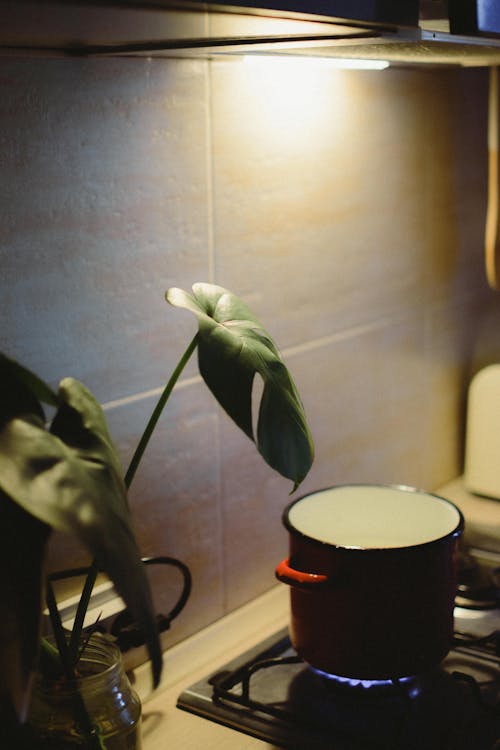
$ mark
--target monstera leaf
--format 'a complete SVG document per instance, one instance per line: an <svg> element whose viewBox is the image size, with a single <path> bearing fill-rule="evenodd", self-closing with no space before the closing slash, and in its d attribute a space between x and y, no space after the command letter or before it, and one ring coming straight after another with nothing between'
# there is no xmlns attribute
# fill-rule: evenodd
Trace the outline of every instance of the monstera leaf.
<svg viewBox="0 0 500 750"><path fill-rule="evenodd" d="M43 421L45 417L41 402L57 406L57 397L50 387L33 373L0 352L0 426L9 419L24 414L35 415Z"/></svg>
<svg viewBox="0 0 500 750"><path fill-rule="evenodd" d="M9 498L35 518L52 528L75 535L87 546L99 565L112 579L134 617L142 627L149 647L155 685L159 680L161 669L161 653L148 584L131 527L124 482L121 477L121 468L109 435L101 409L89 391L77 381L67 378L61 382L58 394L59 407L49 432L37 416L24 415L7 420L0 429L0 488Z"/></svg>
<svg viewBox="0 0 500 750"><path fill-rule="evenodd" d="M173 305L190 310L198 318L198 355L200 374L220 404L239 427L255 442L260 453L270 466L294 482L294 490L308 473L314 454L313 444L301 401L292 378L271 338L245 304L236 296L224 288L204 283L196 283L192 295L178 288L170 288L166 294L167 301ZM264 384L257 425L257 439L255 440L252 422L252 386L256 372L260 375Z"/></svg>

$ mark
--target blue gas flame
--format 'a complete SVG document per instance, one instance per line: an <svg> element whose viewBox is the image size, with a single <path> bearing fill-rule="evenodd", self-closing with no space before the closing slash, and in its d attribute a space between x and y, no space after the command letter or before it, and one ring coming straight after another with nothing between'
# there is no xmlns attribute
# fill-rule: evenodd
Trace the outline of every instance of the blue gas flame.
<svg viewBox="0 0 500 750"><path fill-rule="evenodd" d="M392 688L396 686L405 687L409 697L415 697L419 694L420 690L418 679L414 676L408 676L391 679L372 679L354 678L336 675L324 671L317 668L312 668L315 673L339 685L348 688L353 688L366 690Z"/></svg>

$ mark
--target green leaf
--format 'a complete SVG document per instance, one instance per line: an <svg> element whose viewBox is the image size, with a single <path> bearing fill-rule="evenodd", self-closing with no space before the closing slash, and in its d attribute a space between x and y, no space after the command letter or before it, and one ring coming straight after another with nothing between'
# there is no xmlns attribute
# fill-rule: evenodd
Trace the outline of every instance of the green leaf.
<svg viewBox="0 0 500 750"><path fill-rule="evenodd" d="M104 415L100 406L90 391L83 385L72 378L65 378L60 382L58 394L59 400L59 407L52 422L50 430L53 434L58 436L65 444L72 447L90 460L100 461L111 466L118 477L122 477L122 467L111 438ZM127 500L124 485L120 501L127 505Z"/></svg>
<svg viewBox="0 0 500 750"><path fill-rule="evenodd" d="M84 543L113 581L131 613L143 629L149 647L155 685L161 673L161 652L148 583L132 530L125 487L118 458L111 442L100 407L86 387L72 379L64 379L59 390L60 407L49 432L39 425L23 419L11 419L0 431L0 486L7 495L29 513L53 528L76 536Z"/></svg>
<svg viewBox="0 0 500 750"><path fill-rule="evenodd" d="M198 319L199 332L198 355L200 373L217 400L237 425L255 442L252 421L252 386L256 372L261 376L264 383L257 428L257 448L268 464L284 476L293 480L295 490L311 468L314 455L313 443L299 394L274 342L242 300L224 288L206 283L194 284L192 295L178 288L170 288L166 294L167 301L172 305L190 310Z"/></svg>
<svg viewBox="0 0 500 750"><path fill-rule="evenodd" d="M33 373L5 355L0 352L0 425L13 417L30 414L34 415L43 422L45 417L40 401L52 405L57 405L57 397L50 387Z"/></svg>

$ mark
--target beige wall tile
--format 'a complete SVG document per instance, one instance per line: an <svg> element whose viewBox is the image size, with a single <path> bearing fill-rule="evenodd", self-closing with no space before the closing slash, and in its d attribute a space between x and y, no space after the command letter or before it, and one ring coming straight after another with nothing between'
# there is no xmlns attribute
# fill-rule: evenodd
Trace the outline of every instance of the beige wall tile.
<svg viewBox="0 0 500 750"><path fill-rule="evenodd" d="M421 456L429 487L439 487L462 472L463 463L463 445L465 421L466 393L471 374L471 363L481 309L481 300L471 296L461 300L460 307L444 303L426 307L426 319L425 386L426 400L423 406L426 424L425 431L426 439L422 446Z"/></svg>
<svg viewBox="0 0 500 750"><path fill-rule="evenodd" d="M415 73L391 72L388 78L377 72L354 74L313 69L305 80L273 78L273 68L254 70L252 66L212 63L216 269L218 281L259 302L259 309L283 347L325 335L407 308L418 295L423 274L421 233L423 181L418 150L418 122L420 115L418 89L408 92L409 84L418 79ZM285 110L286 118L279 115L279 104Z"/></svg>
<svg viewBox="0 0 500 750"><path fill-rule="evenodd" d="M425 298L434 303L459 297L474 292L485 294L486 284L484 265L484 233L487 199L487 75L482 71L459 71L429 72L426 76L426 110L429 115L422 120L421 159L425 174L425 225L422 229L425 243Z"/></svg>
<svg viewBox="0 0 500 750"><path fill-rule="evenodd" d="M476 311L475 326L471 344L472 351L469 370L470 378L480 370L490 364L500 361L500 294L489 289L478 296Z"/></svg>
<svg viewBox="0 0 500 750"><path fill-rule="evenodd" d="M225 605L228 612L266 590L275 583L274 570L286 552L286 536L281 524L281 514L289 499L292 483L275 473L264 463L249 439L225 418L221 418L221 488L225 577Z"/></svg>
<svg viewBox="0 0 500 750"><path fill-rule="evenodd" d="M188 61L182 63L139 60L3 60L0 87L0 125L2 136L2 199L3 227L0 254L0 278L2 286L2 347L38 370L54 383L69 373L83 380L104 401L158 386L174 360L174 347L183 344L192 325L184 315L173 319L162 296L170 284L185 285L208 275L205 101L205 63Z"/></svg>

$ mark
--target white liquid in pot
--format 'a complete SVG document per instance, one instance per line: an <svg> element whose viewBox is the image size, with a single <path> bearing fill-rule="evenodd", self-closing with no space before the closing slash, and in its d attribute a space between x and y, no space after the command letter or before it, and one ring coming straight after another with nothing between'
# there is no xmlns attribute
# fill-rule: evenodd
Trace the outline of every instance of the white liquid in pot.
<svg viewBox="0 0 500 750"><path fill-rule="evenodd" d="M316 540L343 547L356 548L396 548L415 545L442 538L457 529L461 516L455 506L443 499L423 492L389 487L362 485L336 487L307 496L296 502L289 510L288 518L293 528Z"/></svg>

